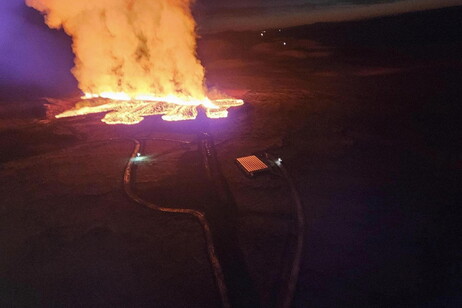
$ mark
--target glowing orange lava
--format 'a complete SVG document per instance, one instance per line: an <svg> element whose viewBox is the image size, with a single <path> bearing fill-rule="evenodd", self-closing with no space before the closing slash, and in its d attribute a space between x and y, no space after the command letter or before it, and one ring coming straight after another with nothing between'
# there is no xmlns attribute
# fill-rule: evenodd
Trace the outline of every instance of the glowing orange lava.
<svg viewBox="0 0 462 308"><path fill-rule="evenodd" d="M168 121L194 120L198 114L197 108L201 106L206 110L207 117L212 118L224 118L228 116L228 108L233 107L240 106L244 104L243 100L229 98L212 100L207 98L203 99L183 98L173 95L162 97L141 94L139 95L131 96L125 93L110 92L106 92L99 94L95 94L87 93L75 107L55 116L61 118L79 116L97 113L107 113L102 120L104 123L113 125L118 124L132 125L140 123L146 116L157 115L162 115L162 119Z"/></svg>
<svg viewBox="0 0 462 308"><path fill-rule="evenodd" d="M208 99L205 83L205 70L198 58L196 52L197 43L196 24L191 11L193 0L25 0L27 5L34 8L44 14L46 24L53 29L63 29L72 39L72 46L75 57L75 65L72 71L78 82L79 89L85 94L81 101L73 108L58 115L58 118L105 112L106 114L102 121L108 124L137 124L149 115L161 115L164 120L173 121L196 119L198 106L205 108L208 118L220 118L228 116L228 107L243 105L243 101L234 99Z"/></svg>

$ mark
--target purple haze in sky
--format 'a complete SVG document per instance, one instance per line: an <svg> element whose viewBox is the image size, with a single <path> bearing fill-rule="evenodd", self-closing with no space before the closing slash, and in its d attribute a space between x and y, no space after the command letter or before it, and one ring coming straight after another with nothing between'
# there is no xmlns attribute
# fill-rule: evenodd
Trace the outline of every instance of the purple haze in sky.
<svg viewBox="0 0 462 308"><path fill-rule="evenodd" d="M5 91L5 88L14 87L24 87L24 92L31 88L38 90L42 93L66 93L75 87L75 81L70 72L73 62L70 39L62 32L50 30L43 22L43 17L32 9L26 7L23 0L2 0L0 14L0 91Z"/></svg>

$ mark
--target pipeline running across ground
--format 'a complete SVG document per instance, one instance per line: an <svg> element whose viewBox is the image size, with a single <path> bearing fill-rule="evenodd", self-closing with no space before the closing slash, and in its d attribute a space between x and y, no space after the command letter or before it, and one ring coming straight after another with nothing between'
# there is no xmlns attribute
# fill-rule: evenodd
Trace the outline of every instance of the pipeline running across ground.
<svg viewBox="0 0 462 308"><path fill-rule="evenodd" d="M191 209L169 208L159 206L143 199L136 194L133 189L134 180L133 176L133 170L136 165L136 160L141 148L141 140L172 142L183 144L191 144L195 142L162 138L115 138L104 140L98 140L78 145L82 146L95 143L99 144L107 142L114 142L129 141L133 143L134 147L124 170L123 181L124 190L127 196L133 201L141 205L156 211L167 213L182 214L194 217L199 223L203 229L209 261L210 261L217 287L219 292L222 305L225 308L231 308L231 303L223 272L222 267L216 253L210 226L203 212ZM281 288L279 297L276 304L276 308L287 308L291 307L299 274L302 256L304 232L304 215L301 200L294 183L285 167L280 163L278 167L280 174L286 181L290 189L294 203L295 224L294 233L295 240L294 257L288 262L289 266L283 276L283 282ZM174 151L169 151L161 154L167 154ZM274 157L270 158L275 161Z"/></svg>
<svg viewBox="0 0 462 308"><path fill-rule="evenodd" d="M140 141L136 139L130 139L135 145L124 172L123 183L125 192L128 196L131 199L137 203L146 207L160 212L182 214L193 216L200 224L203 230L206 242L207 250L212 267L217 286L219 291L222 304L224 308L230 308L231 306L229 301L227 288L225 284L222 268L216 254L211 232L210 227L205 217L205 214L199 211L190 209L175 209L162 207L142 199L133 191L132 186L133 184L132 173L134 165L134 160L137 156L141 147Z"/></svg>
<svg viewBox="0 0 462 308"><path fill-rule="evenodd" d="M292 197L294 203L293 212L295 223L291 235L294 237L289 240L293 241L293 257L287 264L286 272L283 272L282 278L283 282L280 290L281 294L277 303L277 308L288 308L292 307L293 300L295 295L295 291L298 280L303 254L304 233L305 227L305 220L302 202L295 184L289 173L282 163L278 163L277 166L290 189Z"/></svg>
<svg viewBox="0 0 462 308"><path fill-rule="evenodd" d="M223 308L230 308L231 306L225 281L222 268L216 253L210 226L203 212L197 210L176 208L168 208L162 207L142 199L134 192L132 187L134 180L132 176L132 172L135 165L135 160L141 148L141 140L172 142L183 144L191 144L194 142L164 138L110 138L112 139L96 140L82 143L72 148L86 146L93 144L98 144L116 142L132 142L134 146L125 168L123 178L123 185L126 195L133 201L137 203L153 210L165 213L181 214L191 216L197 220L201 226L204 234L206 245L206 249L220 297ZM169 152L161 153L160 155L172 153L174 151L167 151ZM69 150L68 148L60 150L63 151Z"/></svg>

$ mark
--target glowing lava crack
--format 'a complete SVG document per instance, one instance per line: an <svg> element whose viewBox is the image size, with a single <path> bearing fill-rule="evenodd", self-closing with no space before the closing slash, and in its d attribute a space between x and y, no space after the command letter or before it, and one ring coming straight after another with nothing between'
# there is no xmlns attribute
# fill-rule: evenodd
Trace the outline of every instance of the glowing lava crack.
<svg viewBox="0 0 462 308"><path fill-rule="evenodd" d="M122 94L113 93L112 95L106 94L97 95L89 94L83 97L81 102L77 103L75 107L60 114L56 115L56 118L72 117L105 112L106 114L102 120L105 124L119 124L132 125L140 123L145 117L155 115L162 115L162 119L168 121L194 120L198 114L197 107L202 106L206 111L207 118L224 118L228 116L228 109L231 107L241 106L245 103L241 100L235 99L218 99L214 100L206 99L201 100L191 99L181 99L175 96L161 97L148 96L144 95L131 98Z"/></svg>

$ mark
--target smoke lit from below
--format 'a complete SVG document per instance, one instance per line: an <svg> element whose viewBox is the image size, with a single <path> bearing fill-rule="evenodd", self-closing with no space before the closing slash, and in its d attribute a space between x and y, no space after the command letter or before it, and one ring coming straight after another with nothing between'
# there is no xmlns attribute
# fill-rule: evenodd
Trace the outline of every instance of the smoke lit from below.
<svg viewBox="0 0 462 308"><path fill-rule="evenodd" d="M152 115L162 115L163 120L172 121L196 119L198 106L205 108L208 118L222 118L228 115L227 108L242 105L243 101L229 98L209 99L207 91L204 85L205 70L196 56L196 41L195 22L192 16L190 7L192 0L80 0L26 0L27 4L43 13L48 27L56 29L62 28L73 38L73 49L75 56L75 66L72 71L84 95L81 102L72 109L57 115L58 118L76 116L94 113L107 112L102 121L108 124L136 124L142 121L144 117Z"/></svg>

